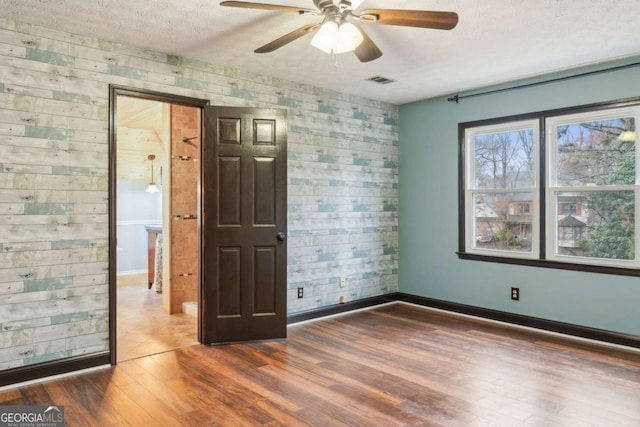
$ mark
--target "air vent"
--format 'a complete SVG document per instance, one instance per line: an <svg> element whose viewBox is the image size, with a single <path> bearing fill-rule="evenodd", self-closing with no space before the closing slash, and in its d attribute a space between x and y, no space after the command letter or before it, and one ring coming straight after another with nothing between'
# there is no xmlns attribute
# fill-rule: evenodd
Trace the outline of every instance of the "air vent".
<svg viewBox="0 0 640 427"><path fill-rule="evenodd" d="M385 77L379 76L375 76L365 80L370 81L377 83L385 85L396 81Z"/></svg>

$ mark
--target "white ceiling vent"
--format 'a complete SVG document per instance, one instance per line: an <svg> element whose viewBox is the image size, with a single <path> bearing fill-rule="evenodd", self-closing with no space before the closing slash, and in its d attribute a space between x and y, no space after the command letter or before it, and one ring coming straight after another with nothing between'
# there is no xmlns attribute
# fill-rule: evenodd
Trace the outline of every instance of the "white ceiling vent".
<svg viewBox="0 0 640 427"><path fill-rule="evenodd" d="M375 76L365 80L369 81L385 85L396 81L385 77L379 76Z"/></svg>

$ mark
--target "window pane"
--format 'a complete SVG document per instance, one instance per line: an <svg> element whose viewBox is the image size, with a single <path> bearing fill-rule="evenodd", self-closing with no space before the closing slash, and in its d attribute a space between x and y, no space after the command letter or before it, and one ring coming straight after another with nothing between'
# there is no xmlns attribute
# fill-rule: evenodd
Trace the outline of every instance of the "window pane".
<svg viewBox="0 0 640 427"><path fill-rule="evenodd" d="M532 222L534 209L532 205L533 193L517 193L474 193L473 202L475 207L474 212L474 248L527 252L531 252Z"/></svg>
<svg viewBox="0 0 640 427"><path fill-rule="evenodd" d="M534 133L533 129L522 129L524 130L474 135L474 142L475 174L474 180L476 189L501 189L530 188L535 186L535 175L534 166L535 158Z"/></svg>
<svg viewBox="0 0 640 427"><path fill-rule="evenodd" d="M557 126L555 130L557 139L556 152L556 163L557 185L562 186L611 185L635 184L635 125L633 116L616 119L584 122Z"/></svg>
<svg viewBox="0 0 640 427"><path fill-rule="evenodd" d="M635 231L635 196L633 191L592 191L588 192L560 192L556 194L557 234L556 250L558 255L564 255L610 259L631 260L635 259L634 247ZM565 209L566 205L575 206L575 209Z"/></svg>

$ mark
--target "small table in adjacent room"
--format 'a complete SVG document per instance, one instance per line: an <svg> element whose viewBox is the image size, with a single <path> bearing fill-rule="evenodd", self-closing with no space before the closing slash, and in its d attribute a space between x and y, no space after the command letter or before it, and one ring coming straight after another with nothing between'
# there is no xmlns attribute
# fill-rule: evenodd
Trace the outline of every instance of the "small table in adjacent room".
<svg viewBox="0 0 640 427"><path fill-rule="evenodd" d="M162 233L162 226L144 226L148 234L148 289L151 289L155 280L155 274L156 252L156 243L158 235Z"/></svg>

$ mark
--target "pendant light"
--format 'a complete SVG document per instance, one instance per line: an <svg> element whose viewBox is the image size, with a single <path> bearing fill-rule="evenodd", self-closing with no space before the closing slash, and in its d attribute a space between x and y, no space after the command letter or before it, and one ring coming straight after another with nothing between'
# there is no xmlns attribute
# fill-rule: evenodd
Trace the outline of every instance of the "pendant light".
<svg viewBox="0 0 640 427"><path fill-rule="evenodd" d="M146 192L152 194L158 193L160 191L156 185L154 181L153 166L153 161L155 160L156 156L152 154L151 154L147 157L151 162L151 179L149 183L149 185L145 191Z"/></svg>

